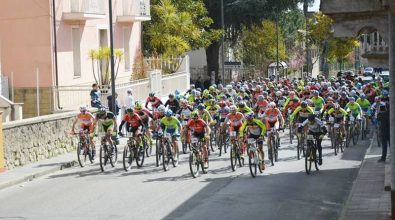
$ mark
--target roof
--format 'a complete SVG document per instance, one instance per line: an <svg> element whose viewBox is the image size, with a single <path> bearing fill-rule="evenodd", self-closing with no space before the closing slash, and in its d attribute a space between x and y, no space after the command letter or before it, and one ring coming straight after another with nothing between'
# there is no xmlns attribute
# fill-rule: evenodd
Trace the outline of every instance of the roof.
<svg viewBox="0 0 395 220"><path fill-rule="evenodd" d="M287 67L288 69L288 66L286 62L282 61L280 61L278 65L278 66L286 69ZM278 67L277 66L277 62L274 62L270 64L269 67L270 68Z"/></svg>

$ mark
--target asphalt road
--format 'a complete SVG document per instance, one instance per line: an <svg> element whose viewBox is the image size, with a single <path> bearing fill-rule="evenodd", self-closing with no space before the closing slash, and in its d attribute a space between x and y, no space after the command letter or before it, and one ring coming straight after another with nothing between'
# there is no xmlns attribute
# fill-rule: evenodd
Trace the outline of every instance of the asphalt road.
<svg viewBox="0 0 395 220"><path fill-rule="evenodd" d="M268 166L264 173L255 178L251 177L247 166L238 169L232 173L230 166L229 153L219 157L215 152L210 158L210 169L208 174L204 174L194 180L191 176L186 155L182 155L179 166L166 172L154 166L154 155L147 159L143 168L138 169L135 165L128 173L124 171L120 162L117 167L101 173L98 163L83 168L77 167L57 172L34 181L0 191L0 219L189 219L293 219L338 219L358 171L366 149L371 141L359 141L358 145L347 149L344 153L335 157L328 140L323 142L324 163L318 172L313 171L311 175L306 175L304 168L304 160L296 160L296 144L290 145L287 137L283 137L279 155L279 161L273 166Z"/></svg>

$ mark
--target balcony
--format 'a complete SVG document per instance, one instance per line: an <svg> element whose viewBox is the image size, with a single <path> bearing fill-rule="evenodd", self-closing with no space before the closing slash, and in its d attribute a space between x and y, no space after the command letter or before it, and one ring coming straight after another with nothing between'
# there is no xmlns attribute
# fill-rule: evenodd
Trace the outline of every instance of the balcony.
<svg viewBox="0 0 395 220"><path fill-rule="evenodd" d="M151 20L150 11L150 0L122 0L122 10L118 16L117 17L117 21L121 23L129 23L147 21Z"/></svg>
<svg viewBox="0 0 395 220"><path fill-rule="evenodd" d="M103 0L70 0L68 1L64 1L65 3L64 7L63 18L64 20L73 21L83 21L93 19L100 19L105 18L106 13L105 12L105 1Z"/></svg>

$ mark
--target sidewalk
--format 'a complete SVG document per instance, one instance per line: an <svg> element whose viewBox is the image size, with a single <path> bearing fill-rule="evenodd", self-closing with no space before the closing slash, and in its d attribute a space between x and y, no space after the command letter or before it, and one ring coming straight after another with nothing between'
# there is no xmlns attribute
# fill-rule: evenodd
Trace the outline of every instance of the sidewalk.
<svg viewBox="0 0 395 220"><path fill-rule="evenodd" d="M41 176L55 172L62 169L67 168L78 165L76 152L74 150L73 152L64 154L53 158L44 160L30 164L10 170L6 170L6 171L0 174L0 190L15 185L25 182L30 181Z"/></svg>
<svg viewBox="0 0 395 220"><path fill-rule="evenodd" d="M389 178L385 173L386 165L388 166L390 162L382 163L377 162L381 156L381 147L378 147L376 139L374 139L368 149L362 164L347 201L341 215L340 219L345 220L386 220L390 219L391 205L390 196L390 192L384 190L385 180Z"/></svg>

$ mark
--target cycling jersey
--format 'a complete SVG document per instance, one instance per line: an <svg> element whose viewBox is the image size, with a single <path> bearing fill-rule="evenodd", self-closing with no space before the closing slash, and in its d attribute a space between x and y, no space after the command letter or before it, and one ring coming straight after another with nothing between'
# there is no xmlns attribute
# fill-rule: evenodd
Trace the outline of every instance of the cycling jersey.
<svg viewBox="0 0 395 220"><path fill-rule="evenodd" d="M179 129L181 126L181 125L179 121L176 117L172 116L172 117L164 117L160 120L161 126L163 131L168 133L172 133L172 134L179 130Z"/></svg>
<svg viewBox="0 0 395 220"><path fill-rule="evenodd" d="M92 124L92 122L94 118L94 116L89 112L85 112L85 114L81 113L77 114L77 118L80 120L81 124L82 125L87 126L91 124Z"/></svg>
<svg viewBox="0 0 395 220"><path fill-rule="evenodd" d="M249 128L249 132L254 135L258 135L263 136L266 134L266 127L261 121L257 119L253 119L252 121L246 120L243 123L239 130L240 134L239 136L242 137L244 136L244 133L247 127Z"/></svg>
<svg viewBox="0 0 395 220"><path fill-rule="evenodd" d="M369 110L371 105L370 104L369 100L365 99L358 98L356 102L357 103L360 105L361 109L365 112Z"/></svg>
<svg viewBox="0 0 395 220"><path fill-rule="evenodd" d="M148 97L146 100L145 108L148 108L148 103L151 103L151 107L153 108L157 108L158 106L163 104L161 100L157 97L153 97L153 99L150 98L152 97Z"/></svg>
<svg viewBox="0 0 395 220"><path fill-rule="evenodd" d="M200 111L198 111L200 118L206 122L207 123L208 123L212 121L212 118L210 114L207 110L204 109L202 114Z"/></svg>
<svg viewBox="0 0 395 220"><path fill-rule="evenodd" d="M123 121L125 121L133 128L139 127L139 126L143 124L143 123L140 117L137 113L133 113L132 116L129 116L129 114L127 114L124 116ZM121 128L120 129L121 131Z"/></svg>
<svg viewBox="0 0 395 220"><path fill-rule="evenodd" d="M297 107L293 113L290 118L291 119L291 123L292 123L297 115L301 118L307 118L309 114L313 114L313 109L310 107L309 106L304 109L300 106L298 107Z"/></svg>
<svg viewBox="0 0 395 220"><path fill-rule="evenodd" d="M268 108L270 109L266 109L265 114L264 112L265 117L268 122L274 123L278 121L278 118L282 116L281 113L278 108L273 108L275 109Z"/></svg>
<svg viewBox="0 0 395 220"><path fill-rule="evenodd" d="M338 108L340 109L336 110L333 108L332 108L328 111L328 115L333 116L335 118L344 118L348 113L342 108Z"/></svg>
<svg viewBox="0 0 395 220"><path fill-rule="evenodd" d="M307 123L308 125L309 132L315 133L319 133L320 132L324 129L325 125L324 124L320 119L316 118L315 117L315 121L314 123L310 123L308 119L305 120L301 125L303 128Z"/></svg>
<svg viewBox="0 0 395 220"><path fill-rule="evenodd" d="M238 112L234 114L228 114L225 120L225 124L226 123L230 122L230 126L233 127L239 127L241 126L244 119L244 115L242 113Z"/></svg>
<svg viewBox="0 0 395 220"><path fill-rule="evenodd" d="M192 107L188 106L180 108L176 114L180 115L181 119L185 121L189 120L190 117L192 112L193 112L193 111Z"/></svg>
<svg viewBox="0 0 395 220"><path fill-rule="evenodd" d="M354 102L355 103L348 103L345 108L346 110L350 110L352 114L354 117L358 116L361 112L361 108L358 103Z"/></svg>
<svg viewBox="0 0 395 220"><path fill-rule="evenodd" d="M207 125L205 121L201 119L196 119L198 120L191 119L186 126L187 129L191 130L194 135L196 134L200 134L205 133L205 129L207 126Z"/></svg>
<svg viewBox="0 0 395 220"><path fill-rule="evenodd" d="M325 103L324 99L322 97L318 96L319 97L312 97L311 100L313 101L315 109L317 110L321 110L323 107Z"/></svg>
<svg viewBox="0 0 395 220"><path fill-rule="evenodd" d="M243 107L245 108L238 108L238 112L243 113L243 114L253 112L252 109L247 106Z"/></svg>

